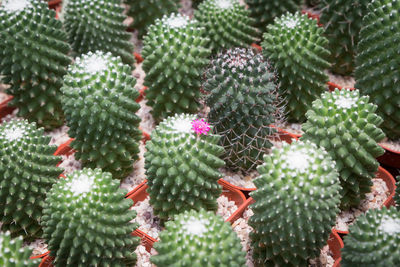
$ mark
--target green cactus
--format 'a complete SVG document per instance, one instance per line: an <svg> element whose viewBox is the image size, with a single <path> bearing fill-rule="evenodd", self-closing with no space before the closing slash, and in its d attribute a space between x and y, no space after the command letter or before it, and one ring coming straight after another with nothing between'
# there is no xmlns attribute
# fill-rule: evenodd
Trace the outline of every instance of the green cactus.
<svg viewBox="0 0 400 267"><path fill-rule="evenodd" d="M325 27L325 36L328 38L329 42L328 48L331 53L328 61L332 64L331 70L335 73L343 75L352 75L355 67L355 56L357 53L357 45L359 41L359 35L362 25L362 19L367 13L367 4L372 0L321 0L319 6L322 11L320 17L320 23Z"/></svg>
<svg viewBox="0 0 400 267"><path fill-rule="evenodd" d="M217 145L221 136L215 135L206 135L196 134L192 129L192 122L195 118L195 115L179 114L164 120L152 133L152 139L146 143L145 164L146 174L148 179L147 183L149 187L147 190L150 196L150 203L154 209L154 213L159 216L162 220L166 220L186 210L192 209L197 210L203 209L210 210L217 210L217 204L216 200L222 192L217 180L222 177L217 168L223 167L224 163L219 157L223 152L223 148Z"/></svg>
<svg viewBox="0 0 400 267"><path fill-rule="evenodd" d="M148 33L144 38L144 46L142 52L144 59L142 67L146 74L144 85L149 88L146 92L147 104L152 107L152 115L158 121L163 119L176 113L196 113L200 107L196 100L200 97L201 78L204 69L209 62L210 50L206 47L210 39L202 37L206 29L199 26L196 20L189 20L189 17L173 13L169 17L165 16L160 20L156 20L155 24L150 27Z"/></svg>
<svg viewBox="0 0 400 267"><path fill-rule="evenodd" d="M224 221L221 216L215 215L213 212L201 210L199 211L189 210L175 216L174 220L166 223L166 229L160 233L160 241L155 243L154 246L158 254L150 258L151 262L158 266L217 266L244 267L246 261L243 249L239 239L229 223Z"/></svg>
<svg viewBox="0 0 400 267"><path fill-rule="evenodd" d="M19 111L17 115L46 128L50 129L61 126L64 122L64 118L59 99L63 76L66 72L66 68L71 60L67 55L70 49L66 35L63 31L61 22L55 19L55 12L48 9L48 5L45 1L33 0L3 0L0 6L0 53L0 81L11 86L6 92L14 97L9 105L17 107Z"/></svg>
<svg viewBox="0 0 400 267"><path fill-rule="evenodd" d="M251 171L262 162L262 156L272 145L268 138L276 132L269 125L277 121L282 109L278 107L279 97L277 93L277 82L276 75L268 61L264 60L262 54L256 54L251 50L236 48L221 53L213 60L210 68L206 73L206 81L204 87L206 104L211 108L207 118L214 126L214 132L222 136L220 143L225 149L223 158L229 168L234 170Z"/></svg>
<svg viewBox="0 0 400 267"><path fill-rule="evenodd" d="M99 50L105 52L110 52L115 56L119 56L125 64L131 65L135 62L133 54L133 43L130 42L131 34L125 31L127 27L122 22L127 18L123 13L124 9L121 4L121 0L93 0L89 1L75 0L67 0L63 5L61 16L63 23L68 35L68 41L71 45L74 52L78 55L80 55Z"/></svg>
<svg viewBox="0 0 400 267"><path fill-rule="evenodd" d="M111 173L103 172L99 169L84 169L70 173L65 179L60 179L47 194L46 203L41 222L44 232L43 236L47 242L50 255L55 258L53 263L55 267L68 266L134 266L136 259L135 249L139 242L138 238L130 235L137 227L136 223L129 222L136 217L136 212L130 209L133 203L130 199L126 199L124 190L119 189L119 182L113 179Z"/></svg>
<svg viewBox="0 0 400 267"><path fill-rule="evenodd" d="M146 33L149 26L153 24L156 19L159 19L168 14L174 12L178 12L178 8L179 0L164 0L160 1L156 0L123 0L128 6L129 4L129 9L127 14L134 19L131 27L138 30L138 36L141 37Z"/></svg>
<svg viewBox="0 0 400 267"><path fill-rule="evenodd" d="M23 249L23 240L20 236L12 240L10 232L9 231L4 233L0 233L0 266L5 267L35 267L39 265L40 261L39 259L31 260L29 258L32 252L31 248L25 247Z"/></svg>
<svg viewBox="0 0 400 267"><path fill-rule="evenodd" d="M400 32L400 26L398 22L400 18L399 12L400 8L400 1L396 0L374 0L368 7L368 12L363 21L363 27L360 33L360 40L358 46L358 53L356 59L356 69L355 73L356 83L356 88L361 88L363 94L369 95L371 99L378 107L377 112L384 120L382 128L388 137L392 139L400 139L400 85L397 83L400 78L400 71L398 67L400 60L398 56L398 46L397 36Z"/></svg>
<svg viewBox="0 0 400 267"><path fill-rule="evenodd" d="M264 56L272 61L277 69L280 80L281 95L286 98L288 117L289 121L302 122L305 120L305 114L311 104L320 94L326 90L326 83L329 77L324 73L324 69L328 68L329 64L325 59L328 57L329 53L325 48L328 42L326 38L322 36L323 29L317 25L317 21L299 13L293 14L288 13L276 19L274 24L268 25L262 44Z"/></svg>
<svg viewBox="0 0 400 267"><path fill-rule="evenodd" d="M35 123L30 123L25 120L11 120L11 121L0 124L0 212L3 231L10 231L13 236L23 235L27 238L38 237L41 235L41 228L39 222L42 215L43 201L46 193L56 181L58 177L62 172L62 169L55 166L62 159L53 155L57 147L49 145L50 137L43 134L44 132L43 128L37 128Z"/></svg>
<svg viewBox="0 0 400 267"><path fill-rule="evenodd" d="M139 95L138 91L134 89L135 80L131 75L131 67L122 63L120 58L114 57L109 53L98 51L94 53L88 52L88 54L76 59L75 64L71 65L64 79L64 85L61 89L63 93L62 102L69 128L69 136L76 139L70 144L76 151L75 158L82 161L83 165L90 168L100 168L104 171L111 172L114 178L122 179L133 171L133 163L138 157L141 134L139 128L140 118L135 114L140 108L139 104L134 101Z"/></svg>
<svg viewBox="0 0 400 267"><path fill-rule="evenodd" d="M256 266L308 266L307 262L308 258L314 258L320 256L320 249L325 246L339 210L341 188L338 173L335 168L335 163L323 148L318 148L314 143L297 141L289 145L285 143L281 149L272 148L272 154L263 156L265 163L257 168L261 175L254 180L257 190L250 193L256 202L250 206L254 214L249 220L249 225L255 230L250 233L253 250L253 257Z"/></svg>
<svg viewBox="0 0 400 267"><path fill-rule="evenodd" d="M302 127L304 134L301 139L309 140L326 149L331 156L336 162L336 166L339 172L343 189L342 208L346 208L359 205L359 203L371 189L372 181L378 168L379 164L376 158L385 152L378 144L385 136L379 127L383 120L375 113L377 106L369 102L369 96L360 96L358 89L354 91L336 89L333 93L327 92L323 94L320 99L315 100L306 115L308 120Z"/></svg>
<svg viewBox="0 0 400 267"><path fill-rule="evenodd" d="M341 251L342 259L341 266L346 267L378 267L400 266L400 212L393 207L389 209L385 207L381 209L374 209L368 210L366 214L359 216L354 224L349 227L349 234L344 237L344 247Z"/></svg>
<svg viewBox="0 0 400 267"><path fill-rule="evenodd" d="M245 0L245 2L248 6L252 17L256 19L256 23L255 26L259 28L260 32L264 32L267 25L273 22L275 18L280 16L287 12L293 13L294 12L299 11L303 0L287 0L283 1L275 0Z"/></svg>
<svg viewBox="0 0 400 267"><path fill-rule="evenodd" d="M205 0L199 5L197 10L194 11L194 16L200 23L200 24L206 28L205 35L211 39L209 46L214 53L220 50L235 47L248 47L254 42L258 41L257 37L259 34L258 30L253 25L255 24L255 20L250 17L250 11L240 4L238 0Z"/></svg>

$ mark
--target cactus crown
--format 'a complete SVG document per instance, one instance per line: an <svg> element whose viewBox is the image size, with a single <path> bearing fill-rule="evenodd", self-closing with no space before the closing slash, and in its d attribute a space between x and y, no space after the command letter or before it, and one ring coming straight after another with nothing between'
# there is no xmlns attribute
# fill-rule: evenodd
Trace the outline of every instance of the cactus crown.
<svg viewBox="0 0 400 267"><path fill-rule="evenodd" d="M160 233L160 242L155 243L154 247L159 254L151 257L150 261L158 266L245 266L245 254L238 238L229 223L223 221L222 217L216 215L212 212L207 212L203 210L198 211L190 210L174 216L174 220L166 223L166 229Z"/></svg>
<svg viewBox="0 0 400 267"><path fill-rule="evenodd" d="M44 237L49 245L50 255L55 257L54 266L130 266L136 262L135 248L138 244L138 239L130 235L138 226L129 222L136 217L135 211L130 209L133 201L124 198L125 192L119 188L119 181L113 180L110 173L103 172L99 169L85 169L71 173L64 179L60 179L47 194L46 207L43 212L42 223L44 231Z"/></svg>
<svg viewBox="0 0 400 267"><path fill-rule="evenodd" d="M353 225L350 225L349 232L350 232L344 239L344 248L341 249L342 257L341 266L347 267L348 266L400 266L400 212L393 207L389 209L384 207L381 209L369 209L366 214L362 214Z"/></svg>
<svg viewBox="0 0 400 267"><path fill-rule="evenodd" d="M123 64L119 58L114 57L109 53L98 52L90 53L76 59L75 64L71 65L68 72L64 79L62 102L69 128L69 136L76 139L70 145L76 150L75 157L82 161L83 165L92 168L99 168L112 173L114 178L123 178L133 171L133 162L137 157L139 150L139 141L141 137L141 133L139 129L140 118L135 114L141 107L134 100L140 95L134 88L135 80L131 75L131 70L130 66Z"/></svg>
<svg viewBox="0 0 400 267"><path fill-rule="evenodd" d="M253 256L256 265L265 266L306 266L309 258L317 257L320 253L320 249L325 245L339 211L340 195L341 188L337 171L335 169L335 163L324 149L317 147L314 143L297 141L289 145L285 143L281 149L273 148L271 155L264 155L264 164L258 167L259 176L254 180L257 190L250 193L256 202L251 207L254 213L248 224L255 230L250 233L254 252Z"/></svg>
<svg viewBox="0 0 400 267"><path fill-rule="evenodd" d="M8 232L0 233L0 266L8 267L15 266L33 267L38 265L40 263L40 259L33 260L28 259L33 251L27 247L23 247L23 241L22 237L18 237L14 239L11 238L11 234L7 231Z"/></svg>

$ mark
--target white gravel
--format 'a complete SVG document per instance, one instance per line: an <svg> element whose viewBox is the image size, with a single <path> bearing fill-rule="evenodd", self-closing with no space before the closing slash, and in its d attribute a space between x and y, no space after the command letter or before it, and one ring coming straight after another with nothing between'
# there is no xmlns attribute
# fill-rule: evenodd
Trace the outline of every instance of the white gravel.
<svg viewBox="0 0 400 267"><path fill-rule="evenodd" d="M385 139L385 140L380 143L380 144L397 152L400 154L400 139L398 140L391 140Z"/></svg>
<svg viewBox="0 0 400 267"><path fill-rule="evenodd" d="M59 146L64 143L68 141L71 138L68 136L68 132L69 128L65 125L48 132L45 132L45 135L47 135L51 136L50 145L54 145Z"/></svg>

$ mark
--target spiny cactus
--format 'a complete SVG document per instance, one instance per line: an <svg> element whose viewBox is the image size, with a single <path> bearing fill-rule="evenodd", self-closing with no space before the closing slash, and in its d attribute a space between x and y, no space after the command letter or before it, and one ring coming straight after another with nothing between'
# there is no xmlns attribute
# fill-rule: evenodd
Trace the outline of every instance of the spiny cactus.
<svg viewBox="0 0 400 267"><path fill-rule="evenodd" d="M301 0L287 0L283 1L275 0L245 0L245 2L248 6L252 17L256 19L256 23L255 26L259 28L260 32L264 32L267 25L274 22L274 18L279 17L283 14L287 12L293 13L299 10L301 5L303 1Z"/></svg>
<svg viewBox="0 0 400 267"><path fill-rule="evenodd" d="M344 247L341 251L342 257L341 266L346 267L400 266L400 212L393 207L389 209L385 207L381 209L374 209L368 210L366 214L359 216L354 224L349 227L349 234L344 237Z"/></svg>
<svg viewBox="0 0 400 267"><path fill-rule="evenodd" d="M356 59L356 69L355 73L356 83L356 88L362 89L362 93L371 97L371 101L375 103L378 107L377 112L384 120L382 128L389 138L396 139L400 139L400 86L398 82L400 78L400 71L398 67L400 60L398 56L399 45L398 38L400 31L399 19L400 1L396 0L373 0L368 7L368 13L364 18L363 23L363 27L360 34L360 41L358 45L358 53Z"/></svg>
<svg viewBox="0 0 400 267"><path fill-rule="evenodd" d="M31 248L25 247L23 249L23 241L22 237L18 237L14 239L11 238L10 232L6 232L4 233L0 233L0 266L5 267L36 267L40 263L39 259L34 260L30 260L29 258L32 252Z"/></svg>
<svg viewBox="0 0 400 267"><path fill-rule="evenodd" d="M143 36L147 32L147 28L152 24L153 24L156 19L160 19L164 15L174 12L178 12L178 8L179 0L161 0L163 1L155 0L123 0L129 7L127 15L133 18L133 22L130 26L138 30L139 37Z"/></svg>
<svg viewBox="0 0 400 267"><path fill-rule="evenodd" d="M61 22L55 19L55 12L48 9L48 5L45 1L33 0L3 0L0 6L0 79L2 83L12 85L6 92L14 97L10 105L18 108L18 116L23 117L47 129L51 129L63 125L64 118L59 99L63 75L65 75L67 66L71 60L67 55L70 49L66 35L63 31Z"/></svg>
<svg viewBox="0 0 400 267"><path fill-rule="evenodd" d="M214 132L222 136L220 143L226 149L223 158L229 168L236 170L250 171L262 162L262 157L266 150L272 146L268 138L276 131L268 125L275 123L281 114L282 109L278 107L279 97L277 93L277 80L273 69L268 61L264 60L261 54L256 54L251 50L235 48L221 53L212 62L212 66L206 73L206 81L203 88L206 93L205 97L206 103L210 108L208 119L214 126Z"/></svg>
<svg viewBox="0 0 400 267"><path fill-rule="evenodd" d="M225 222L220 216L216 215L212 212L202 210L198 211L190 210L174 216L174 220L166 223L166 229L160 233L160 242L155 242L154 247L158 254L150 258L151 262L159 266L220 266L245 267L246 258L239 239L229 223Z"/></svg>
<svg viewBox="0 0 400 267"><path fill-rule="evenodd" d="M189 20L189 17L181 15L172 14L169 16L165 16L160 20L156 20L155 24L150 27L148 33L144 38L144 46L142 52L144 59L142 68L147 73L143 84L149 88L146 92L147 104L153 108L152 113L154 118L159 121L176 113L194 113L198 111L199 107L197 100L200 96L201 78L204 69L209 62L210 50L206 47L210 39L202 37L206 29L199 26L196 20Z"/></svg>
<svg viewBox="0 0 400 267"><path fill-rule="evenodd" d="M307 260L319 256L321 248L326 244L332 227L335 223L336 216L339 211L340 195L341 188L338 173L335 168L335 163L323 148L318 148L314 143L297 141L289 145L285 143L281 149L272 148L272 154L263 156L265 163L257 168L261 175L254 180L257 190L250 193L256 202L250 206L255 214L249 219L249 225L255 230L250 235L254 252L253 256L256 266L307 266Z"/></svg>
<svg viewBox="0 0 400 267"><path fill-rule="evenodd" d="M109 53L98 52L90 53L76 59L75 64L71 65L64 80L62 103L69 128L69 136L76 139L70 144L76 151L75 158L82 161L84 166L92 168L99 168L112 173L114 178L123 178L133 171L133 163L138 157L141 132L138 127L141 119L135 114L141 107L135 101L139 94L134 88L135 80L131 75L131 70L130 66L123 64L120 58L114 57Z"/></svg>
<svg viewBox="0 0 400 267"><path fill-rule="evenodd" d="M42 214L43 202L46 193L56 181L58 177L62 172L62 169L55 166L62 159L53 155L57 147L49 145L50 137L43 135L44 131L43 128L37 128L35 123L29 123L25 120L11 120L11 121L0 124L0 214L3 231L10 231L13 236L23 235L28 238L33 237L39 237L41 233L39 221Z"/></svg>
<svg viewBox="0 0 400 267"><path fill-rule="evenodd" d="M326 59L330 53L325 49L328 42L326 38L322 36L323 29L317 26L317 21L299 13L293 14L287 13L279 18L275 19L275 23L267 26L267 32L263 34L264 40L262 44L264 56L272 61L277 69L281 85L280 88L281 95L286 98L287 102L288 119L291 121L301 122L305 120L305 114L311 104L320 94L326 90L326 83L329 77L324 73L324 69L328 68L329 64Z"/></svg>
<svg viewBox="0 0 400 267"><path fill-rule="evenodd" d="M372 0L321 0L319 6L322 11L320 17L320 23L325 27L325 36L328 38L329 42L328 48L331 53L328 61L332 64L331 70L336 73L343 75L350 75L354 72L355 64L354 60L357 52L357 45L359 41L359 35L362 25L362 19L367 13L367 5Z"/></svg>
<svg viewBox="0 0 400 267"><path fill-rule="evenodd" d="M321 98L314 101L311 108L306 114L308 121L302 125L302 129L304 132L302 139L309 140L326 149L331 156L336 162L336 167L339 172L343 189L342 207L347 208L351 206L357 206L359 203L371 189L372 181L378 168L379 164L376 158L385 152L378 144L385 136L379 127L382 122L382 118L375 114L377 106L369 102L369 96L360 96L359 90L351 91L344 89L340 91L337 88L333 93L327 92L322 95Z"/></svg>
<svg viewBox="0 0 400 267"><path fill-rule="evenodd" d="M200 24L206 28L205 35L210 38L211 41L209 45L213 52L217 52L218 50L236 47L247 47L252 43L258 40L257 37L259 34L258 30L253 25L255 24L255 20L250 17L250 12L236 0L205 0L199 5L197 10L194 11L194 16L200 23Z"/></svg>
<svg viewBox="0 0 400 267"><path fill-rule="evenodd" d="M134 51L133 43L130 42L131 34L126 31L126 27L122 22L127 18L123 13L124 9L121 4L121 0L93 0L89 1L81 0L67 0L63 5L61 16L65 28L68 34L68 41L71 45L74 52L80 55L99 50L105 52L110 52L115 56L119 56L125 64L134 64L133 49Z"/></svg>
<svg viewBox="0 0 400 267"><path fill-rule="evenodd" d="M195 115L180 114L166 119L153 131L151 141L146 142L145 164L146 174L148 178L148 192L150 196L150 204L153 206L155 214L159 216L162 220L166 220L186 210L192 209L197 210L203 209L210 210L217 210L217 204L216 200L221 193L221 189L217 181L222 176L217 170L225 164L219 157L223 152L223 148L217 145L221 136L210 134L196 134L192 127L192 122L195 118Z"/></svg>
<svg viewBox="0 0 400 267"><path fill-rule="evenodd" d="M129 223L136 217L136 212L130 209L133 203L130 199L126 199L124 190L119 189L119 182L113 179L111 174L97 169L84 169L68 174L66 179L60 179L47 194L46 207L43 211L42 223L46 241L50 252L50 256L55 257L54 262L55 267L62 266L134 266L136 259L135 248L139 242L138 238L130 235L138 226L134 223Z"/></svg>

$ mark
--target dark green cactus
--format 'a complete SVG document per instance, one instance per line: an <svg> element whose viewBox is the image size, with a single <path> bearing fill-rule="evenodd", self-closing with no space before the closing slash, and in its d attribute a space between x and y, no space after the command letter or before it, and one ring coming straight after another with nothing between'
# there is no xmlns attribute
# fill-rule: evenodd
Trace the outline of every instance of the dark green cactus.
<svg viewBox="0 0 400 267"><path fill-rule="evenodd" d="M393 207L389 209L385 207L381 209L374 209L368 210L366 214L359 216L354 224L349 227L349 234L344 237L344 247L341 251L342 259L341 266L346 267L378 267L400 266L400 212Z"/></svg>
<svg viewBox="0 0 400 267"><path fill-rule="evenodd" d="M325 48L328 42L326 38L322 36L323 29L317 26L317 21L313 19L309 19L307 15L302 15L298 13L294 14L288 13L279 18L275 19L275 23L267 26L267 32L263 34L264 40L262 44L264 56L272 61L277 69L280 81L281 96L286 97L288 117L289 121L301 122L305 120L305 114L311 104L320 94L326 90L326 84L328 77L323 71L330 66L326 60L329 54Z"/></svg>
<svg viewBox="0 0 400 267"><path fill-rule="evenodd" d="M50 129L60 126L64 123L64 117L60 103L60 90L63 75L65 75L67 66L71 60L67 55L70 49L66 41L68 36L63 32L61 22L56 20L54 11L48 9L48 5L45 1L33 0L3 0L0 6L0 79L2 83L12 85L6 92L15 98L8 104L19 109L17 115L46 128Z"/></svg>
<svg viewBox="0 0 400 267"><path fill-rule="evenodd" d="M160 233L160 241L155 243L154 246L158 254L150 258L151 262L158 266L217 266L244 267L246 262L245 255L239 239L229 223L224 221L220 216L216 215L212 212L202 210L198 211L190 210L174 216L174 220L166 223L166 229Z"/></svg>
<svg viewBox="0 0 400 267"><path fill-rule="evenodd" d="M254 180L257 190L250 193L256 202L250 206L254 214L249 220L249 225L255 230L250 233L253 250L253 257L256 266L308 266L307 262L308 258L314 258L320 256L320 249L325 246L339 210L341 188L338 173L335 168L335 163L324 149L318 148L314 143L297 141L289 145L285 143L281 149L272 148L272 154L263 156L265 163L257 168L261 175Z"/></svg>
<svg viewBox="0 0 400 267"><path fill-rule="evenodd" d="M31 260L29 258L32 252L31 248L25 247L23 249L23 241L22 237L18 237L14 239L11 238L10 232L6 232L4 233L0 233L0 266L5 267L35 267L39 265L40 261L39 259Z"/></svg>
<svg viewBox="0 0 400 267"><path fill-rule="evenodd" d="M152 114L155 119L159 121L176 113L196 113L200 107L197 101L200 96L201 79L204 69L209 62L210 51L207 47L209 39L201 36L205 34L205 29L199 26L195 20L189 20L189 17L181 15L171 14L169 17L165 16L160 20L156 20L155 24L150 27L148 33L144 38L144 46L142 52L144 59L142 67L146 73L144 84L149 88L146 92L147 104L152 107Z"/></svg>
<svg viewBox="0 0 400 267"><path fill-rule="evenodd" d="M205 97L206 103L210 108L208 119L214 126L214 132L222 136L220 143L225 149L223 158L229 168L236 170L251 171L262 162L263 155L272 145L268 138L274 134L275 130L268 125L275 123L282 112L280 107L278 107L279 97L277 93L277 82L276 75L268 61L264 60L262 54L256 54L251 50L236 48L220 53L217 58L212 61L212 66L206 73L206 81L203 88L206 93Z"/></svg>
<svg viewBox="0 0 400 267"><path fill-rule="evenodd" d="M278 17L287 12L293 13L300 10L301 5L304 0L287 0L283 1L277 0L245 0L245 2L248 6L252 17L257 20L255 26L259 28L260 32L264 32L268 24L273 23L274 19Z"/></svg>
<svg viewBox="0 0 400 267"><path fill-rule="evenodd" d="M200 23L200 24L206 28L205 36L209 37L211 41L209 45L213 52L217 52L218 50L236 47L247 47L257 40L259 33L257 29L253 25L255 24L255 20L250 17L250 11L240 4L238 0L204 0L198 7L198 9L194 11L194 16Z"/></svg>
<svg viewBox="0 0 400 267"><path fill-rule="evenodd" d="M62 169L55 166L62 159L53 155L57 147L49 145L50 137L43 134L44 132L43 128L37 128L35 123L29 123L25 120L13 120L9 122L3 122L0 126L0 213L3 231L10 231L13 236L23 235L28 238L41 236L41 228L39 223L44 203L45 194L57 180L58 176L62 173Z"/></svg>
<svg viewBox="0 0 400 267"><path fill-rule="evenodd" d="M133 171L133 163L138 157L141 134L139 127L140 119L135 113L141 108L135 101L139 94L134 87L136 82L131 73L131 67L123 64L119 58L114 57L109 53L98 52L90 53L76 59L75 64L71 65L68 72L64 79L62 103L69 128L69 136L76 139L70 144L76 151L75 158L81 161L85 167L98 168L112 173L114 178L122 179Z"/></svg>
<svg viewBox="0 0 400 267"><path fill-rule="evenodd" d="M357 206L359 203L371 189L372 181L378 168L379 164L376 158L385 152L378 144L385 136L379 127L382 122L382 118L375 114L377 106L369 102L369 96L360 96L359 90L351 91L344 89L340 91L337 88L333 93L327 92L322 94L321 98L314 101L312 107L306 114L308 121L302 125L302 130L305 132L301 139L309 140L326 149L331 156L336 162L336 167L339 172L343 189L342 207L347 208L351 206Z"/></svg>
<svg viewBox="0 0 400 267"><path fill-rule="evenodd" d="M46 203L41 222L48 247L51 256L55 258L53 263L55 267L72 266L134 266L136 259L135 249L139 242L138 238L130 235L137 227L136 223L129 222L136 217L136 212L130 209L133 203L130 199L126 199L124 190L119 189L119 182L113 179L111 174L100 170L83 169L70 174L64 179L60 179L47 194Z"/></svg>
<svg viewBox="0 0 400 267"><path fill-rule="evenodd" d="M178 8L179 0L161 0L163 1L155 0L123 0L129 6L128 15L133 18L133 22L131 25L131 27L138 30L139 37L143 36L147 31L148 27L153 24L156 19L160 19L164 15L174 12L178 12Z"/></svg>
<svg viewBox="0 0 400 267"><path fill-rule="evenodd" d="M153 131L151 141L146 142L145 164L146 174L148 179L147 183L149 187L147 190L150 196L150 203L154 209L154 213L164 220L171 218L175 215L190 209L198 210L202 209L211 210L217 210L217 202L216 200L221 193L221 189L217 181L222 176L217 170L225 164L219 157L223 152L223 148L217 145L221 136L211 134L205 135L197 135L192 129L192 122L195 118L195 115L180 114L166 119Z"/></svg>
<svg viewBox="0 0 400 267"><path fill-rule="evenodd" d="M89 52L94 52L98 50L105 52L110 52L115 56L119 56L125 64L134 64L133 49L134 51L133 43L130 42L131 34L125 31L127 27L122 22L127 18L123 13L124 9L121 4L121 0L93 0L89 1L75 0L67 0L63 5L61 16L64 26L68 34L68 41L71 45L74 52L79 55L85 54Z"/></svg>
<svg viewBox="0 0 400 267"><path fill-rule="evenodd" d="M359 35L362 25L362 19L367 13L367 5L372 0L321 0L319 6L322 11L320 17L320 23L325 27L325 36L328 38L329 42L328 48L331 53L329 61L332 65L331 70L336 73L343 75L350 75L353 73L355 66L355 58L357 51L357 45L359 41Z"/></svg>
<svg viewBox="0 0 400 267"><path fill-rule="evenodd" d="M364 18L363 23L363 27L360 34L360 41L358 47L359 52L356 58L356 69L355 73L356 83L356 88L362 89L362 93L370 96L372 101L378 106L377 112L384 120L382 128L388 137L392 139L400 139L400 85L398 82L400 78L400 71L398 67L400 63L400 59L398 55L399 46L398 37L400 30L399 20L400 1L396 0L374 0L368 7L368 13Z"/></svg>

